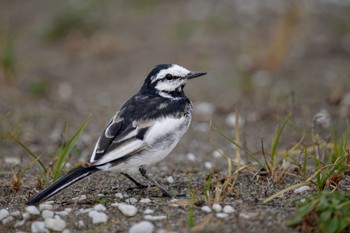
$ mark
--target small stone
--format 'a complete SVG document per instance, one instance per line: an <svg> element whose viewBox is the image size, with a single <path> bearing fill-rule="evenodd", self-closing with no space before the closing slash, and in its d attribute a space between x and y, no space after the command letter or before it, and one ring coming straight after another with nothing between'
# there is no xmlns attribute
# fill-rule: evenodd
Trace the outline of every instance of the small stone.
<svg viewBox="0 0 350 233"><path fill-rule="evenodd" d="M5 225L10 222L14 221L14 217L12 216L8 216L2 220L2 223Z"/></svg>
<svg viewBox="0 0 350 233"><path fill-rule="evenodd" d="M220 204L215 203L214 205L213 203L212 209L217 212L221 212L222 210L222 208Z"/></svg>
<svg viewBox="0 0 350 233"><path fill-rule="evenodd" d="M55 212L58 216L59 215L63 217L68 215L69 213L67 211L63 210L64 211L57 211Z"/></svg>
<svg viewBox="0 0 350 233"><path fill-rule="evenodd" d="M213 151L212 156L215 158L221 158L223 153L223 151L219 149L220 150L217 150Z"/></svg>
<svg viewBox="0 0 350 233"><path fill-rule="evenodd" d="M223 208L223 212L229 214L236 212L235 211L235 210L232 206L228 205L227 205Z"/></svg>
<svg viewBox="0 0 350 233"><path fill-rule="evenodd" d="M147 221L142 221L134 225L129 229L129 233L152 233L154 230L154 226L151 222Z"/></svg>
<svg viewBox="0 0 350 233"><path fill-rule="evenodd" d="M208 161L204 163L205 168L209 170L211 170L213 166L214 165L210 162Z"/></svg>
<svg viewBox="0 0 350 233"><path fill-rule="evenodd" d="M23 215L22 216L24 220L26 220L30 219L30 214L26 212L21 214Z"/></svg>
<svg viewBox="0 0 350 233"><path fill-rule="evenodd" d="M57 218L49 218L45 219L45 226L50 229L56 231L62 231L66 226L66 222L64 220Z"/></svg>
<svg viewBox="0 0 350 233"><path fill-rule="evenodd" d="M14 225L15 229L17 227L20 227L24 225L26 221L26 220L23 219L23 220L16 222Z"/></svg>
<svg viewBox="0 0 350 233"><path fill-rule="evenodd" d="M79 220L78 223L78 227L81 228L85 226L85 225L83 220Z"/></svg>
<svg viewBox="0 0 350 233"><path fill-rule="evenodd" d="M114 202L116 203L112 203L111 206L117 207L121 204L123 203Z"/></svg>
<svg viewBox="0 0 350 233"><path fill-rule="evenodd" d="M20 164L21 161L20 158L14 157L6 157L5 156L4 161L6 164L11 164L16 165Z"/></svg>
<svg viewBox="0 0 350 233"><path fill-rule="evenodd" d="M33 215L40 215L40 212L36 206L30 205L32 206L27 206L25 209L27 212Z"/></svg>
<svg viewBox="0 0 350 233"><path fill-rule="evenodd" d="M126 192L125 194L123 194L124 199L125 198L129 198L129 196Z"/></svg>
<svg viewBox="0 0 350 233"><path fill-rule="evenodd" d="M145 199L142 199L138 202L143 203L149 203L152 201L148 198L143 198Z"/></svg>
<svg viewBox="0 0 350 233"><path fill-rule="evenodd" d="M163 220L167 218L167 216L163 215L155 216L149 215L145 215L144 218L146 220L152 221Z"/></svg>
<svg viewBox="0 0 350 233"><path fill-rule="evenodd" d="M115 196L120 199L124 198L123 197L123 194L119 192L120 193L116 193Z"/></svg>
<svg viewBox="0 0 350 233"><path fill-rule="evenodd" d="M6 209L1 209L0 212L0 221L5 218L9 215L9 211Z"/></svg>
<svg viewBox="0 0 350 233"><path fill-rule="evenodd" d="M17 217L21 216L21 212L18 210L16 211L14 211L9 214L12 216ZM0 216L0 218L1 218L1 217Z"/></svg>
<svg viewBox="0 0 350 233"><path fill-rule="evenodd" d="M302 186L294 190L294 193L301 193L306 191L310 189L310 186Z"/></svg>
<svg viewBox="0 0 350 233"><path fill-rule="evenodd" d="M66 208L63 210L69 213L72 211L72 208Z"/></svg>
<svg viewBox="0 0 350 233"><path fill-rule="evenodd" d="M45 227L45 223L41 221L34 221L36 222L32 222L31 227L31 232L34 233L49 233L49 232Z"/></svg>
<svg viewBox="0 0 350 233"><path fill-rule="evenodd" d="M106 195L102 194L97 194L98 197L104 197Z"/></svg>
<svg viewBox="0 0 350 233"><path fill-rule="evenodd" d="M45 203L43 203L39 205L39 209L40 211L47 210L53 210L53 205Z"/></svg>
<svg viewBox="0 0 350 233"><path fill-rule="evenodd" d="M42 215L43 219L52 218L53 218L54 214L54 212L50 210L44 210L42 213Z"/></svg>
<svg viewBox="0 0 350 233"><path fill-rule="evenodd" d="M236 127L236 122L238 119L238 126L239 128L243 126L244 124L244 119L240 116L239 115L237 120L236 115L236 113L234 112L229 114L228 114L225 120L226 124L234 128Z"/></svg>
<svg viewBox="0 0 350 233"><path fill-rule="evenodd" d="M82 201L87 199L87 196L85 195L81 195L80 197L75 197L71 199L73 200Z"/></svg>
<svg viewBox="0 0 350 233"><path fill-rule="evenodd" d="M125 200L127 201L126 202L132 205L136 204L138 201L136 198L129 198Z"/></svg>
<svg viewBox="0 0 350 233"><path fill-rule="evenodd" d="M196 156L192 153L188 153L187 155L187 159L191 161L196 161Z"/></svg>
<svg viewBox="0 0 350 233"><path fill-rule="evenodd" d="M323 109L314 115L314 122L319 125L321 125L322 128L326 129L330 128L331 124L331 116L328 110L324 109Z"/></svg>
<svg viewBox="0 0 350 233"><path fill-rule="evenodd" d="M67 229L65 229L61 232L64 233L69 233L71 232Z"/></svg>
<svg viewBox="0 0 350 233"><path fill-rule="evenodd" d="M228 214L226 213L216 213L216 217L219 218L224 218L228 217Z"/></svg>
<svg viewBox="0 0 350 233"><path fill-rule="evenodd" d="M174 180L172 176L168 176L167 178L167 182L171 184L174 183Z"/></svg>
<svg viewBox="0 0 350 233"><path fill-rule="evenodd" d="M106 207L105 206L101 204L98 204L94 206L94 210L99 211L106 211Z"/></svg>
<svg viewBox="0 0 350 233"><path fill-rule="evenodd" d="M132 217L130 216L135 216L137 212L137 208L134 206L126 204L122 204L118 205L118 209L125 215L128 216Z"/></svg>
<svg viewBox="0 0 350 233"><path fill-rule="evenodd" d="M145 209L143 213L146 214L151 214L155 212L151 209L147 208L148 209Z"/></svg>
<svg viewBox="0 0 350 233"><path fill-rule="evenodd" d="M208 206L204 206L200 209L203 211L207 213L211 213L212 211L210 207Z"/></svg>
<svg viewBox="0 0 350 233"><path fill-rule="evenodd" d="M103 223L107 222L108 218L108 217L105 213L96 211L95 210L91 210L93 211L90 211L88 215L92 218L93 224Z"/></svg>

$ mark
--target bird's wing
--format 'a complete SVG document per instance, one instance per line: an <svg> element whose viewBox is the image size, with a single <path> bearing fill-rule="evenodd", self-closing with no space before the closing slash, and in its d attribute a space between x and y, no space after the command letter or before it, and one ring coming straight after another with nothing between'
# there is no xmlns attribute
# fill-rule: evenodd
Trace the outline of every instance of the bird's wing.
<svg viewBox="0 0 350 233"><path fill-rule="evenodd" d="M143 140L146 132L152 128L154 124L154 121L145 121L135 120L126 125L125 126L126 122L121 118L120 119L117 114L110 122L97 142L94 151L89 162L95 166L102 166L109 163L112 163L120 159L129 157L136 153L140 152L148 146Z"/></svg>

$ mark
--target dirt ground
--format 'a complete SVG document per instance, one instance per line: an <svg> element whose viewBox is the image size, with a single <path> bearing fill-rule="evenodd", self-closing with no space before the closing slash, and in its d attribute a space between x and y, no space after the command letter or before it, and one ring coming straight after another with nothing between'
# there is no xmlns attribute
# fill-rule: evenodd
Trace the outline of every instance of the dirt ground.
<svg viewBox="0 0 350 233"><path fill-rule="evenodd" d="M25 168L32 159L7 133L15 135L47 163L52 161L55 151L62 141L62 135L72 135L91 113L92 117L69 162L73 165L88 159L97 139L108 121L126 100L138 91L148 73L156 64L173 63L181 65L189 69L208 72L207 76L189 83L184 91L194 104L193 121L187 133L169 157L149 171L158 181L168 188L188 195L177 202L159 196L156 190L127 190L133 184L117 174L96 174L66 190L53 198L56 211L73 208L73 212L64 218L69 232L127 232L129 228L144 218L143 211L148 208L154 209L154 215L165 215L166 219L153 222L156 232L189 232L189 210L186 200L191 200L190 189L198 199L194 208L194 225L209 219L202 232L297 232L301 230L288 228L283 223L292 217L295 207L290 201L299 195L291 191L267 204L261 204L262 200L284 188L303 180L291 171L280 185L269 178L256 179L254 171L244 170L238 178L233 189L219 204L233 206L236 211L225 218L203 212L205 179L211 173L211 165L215 166L211 197L215 195L215 181L224 177L228 168L226 159L216 155L217 148L235 159L235 147L209 128L210 122L234 139L234 127L230 122L236 109L240 114L240 143L252 151L260 151L262 136L266 142L265 149L270 150L271 140L276 126L288 113L292 113L292 121L301 128L311 130L315 115L323 110L330 114L328 123L316 125L314 131L324 138L331 136L335 127L341 133L350 114L349 100L350 92L350 4L345 1L322 0L324 1L232 0L218 2L209 0L175 1L109 1L16 1L0 1L0 50L1 54L0 83L0 209L24 211L27 198L34 194L37 172L34 165L23 175L23 187L17 191L11 190L12 175ZM136 199L151 198L151 203L136 203L139 212L133 217L127 217L108 203L106 213L109 217L105 224L93 224L87 215L75 214L79 209L93 207L98 193L114 202L124 201L114 195L120 192ZM297 143L303 135L288 127L282 134L279 150L285 149ZM0 223L0 232L30 232L33 218L18 228L13 226L20 218L6 224ZM349 177L341 182L340 189L349 193ZM84 203L75 203L70 200L84 194L88 196ZM242 151L242 160L253 168L258 168ZM8 163L8 158L18 158L19 164ZM77 226L78 220L84 220L85 226ZM175 183L166 182L171 175Z"/></svg>

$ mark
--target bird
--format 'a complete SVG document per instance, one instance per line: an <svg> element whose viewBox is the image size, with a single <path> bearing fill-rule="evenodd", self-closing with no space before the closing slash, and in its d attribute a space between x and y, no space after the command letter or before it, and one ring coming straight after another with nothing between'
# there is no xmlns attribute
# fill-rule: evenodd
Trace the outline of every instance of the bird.
<svg viewBox="0 0 350 233"><path fill-rule="evenodd" d="M192 104L188 97L185 95L184 90L187 81L208 74L205 72L199 72L191 71L179 65L173 64L161 64L154 67L147 76L140 90L122 105L121 109L114 115L107 125L98 139L89 160L82 163L67 174L56 181L32 197L26 204L29 205L36 205L52 197L73 184L97 172L104 171L113 171L125 176L138 187L142 188L147 186L140 183L132 176L136 175L141 175L151 183L159 188L165 197L173 196L157 182L157 181L147 174L147 169L152 166L165 159L178 143L189 127L192 116Z"/></svg>

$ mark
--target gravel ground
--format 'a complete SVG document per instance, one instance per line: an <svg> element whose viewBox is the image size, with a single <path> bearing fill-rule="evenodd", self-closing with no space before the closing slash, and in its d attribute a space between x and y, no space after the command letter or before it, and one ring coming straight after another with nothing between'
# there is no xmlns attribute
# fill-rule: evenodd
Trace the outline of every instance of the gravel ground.
<svg viewBox="0 0 350 233"><path fill-rule="evenodd" d="M350 112L349 90L350 56L350 5L345 1L302 1L297 3L273 0L191 1L162 2L158 1L103 1L97 4L92 1L0 1L0 50L1 54L0 81L0 232L44 232L57 230L67 232L190 232L191 220L195 226L192 230L200 232L297 232L301 230L286 228L283 222L292 217L295 207L290 202L293 198L316 191L313 186L301 193L289 192L267 204L261 204L262 200L284 188L302 181L292 165L281 183L276 183L268 176L255 176L255 172L247 169L242 171L231 189L223 193L220 200L215 201L215 185L224 178L228 168L227 160L219 155L218 148L234 159L235 149L232 145L210 129L210 122L232 138L234 134L235 110L240 110L240 143L254 152L261 149L260 142L263 135L266 149L270 150L270 142L276 126L288 113L292 113L292 121L301 128L313 131L325 139L333 134L333 127L341 133ZM23 174L23 186L17 191L12 190L11 182L15 173L24 169L32 158L10 138L8 132L20 139L47 164L52 160L60 143L75 131L91 113L91 119L70 159L70 167L85 160L90 156L96 140L110 118L130 96L137 92L150 69L159 63L176 63L191 69L209 72L206 77L187 84L185 92L194 103L194 116L189 131L169 157L148 172L171 191L186 194L184 198L172 199L162 197L157 189L150 187L146 190L128 190L133 185L123 177L108 173L94 175L64 191L38 209L26 208L25 203L35 192L37 171L34 165ZM288 127L283 133L279 146L280 150L289 148L300 140L301 134ZM215 166L210 195L212 199L208 206L204 198L206 179ZM341 182L340 189L349 193L349 177ZM258 167L242 152L242 160L251 168ZM321 116L315 123L314 116Z"/></svg>

